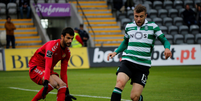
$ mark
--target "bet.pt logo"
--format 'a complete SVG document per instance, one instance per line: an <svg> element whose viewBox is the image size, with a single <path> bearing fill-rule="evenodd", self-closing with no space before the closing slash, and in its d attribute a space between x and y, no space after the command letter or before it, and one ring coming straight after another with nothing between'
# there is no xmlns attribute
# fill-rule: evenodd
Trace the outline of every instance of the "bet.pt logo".
<svg viewBox="0 0 201 101"><path fill-rule="evenodd" d="M181 63L183 63L183 60L188 60L190 58L193 60L197 59L195 57L195 53L196 51L194 46L190 51L188 50L181 50L181 54L179 59L179 57L176 57L177 60L180 60Z"/></svg>
<svg viewBox="0 0 201 101"><path fill-rule="evenodd" d="M176 57L176 60L179 60L181 64L182 62L183 64L184 60L186 60L190 59L195 60L196 58L195 57L195 53L196 51L194 46L192 49L186 50L181 50L180 55ZM161 59L162 60L166 60L164 55L164 51L161 52L161 54L158 50L154 50L154 48L152 52L151 60L156 60ZM172 55L173 56L169 59L174 60L175 60L175 54L176 52L174 48L171 49Z"/></svg>

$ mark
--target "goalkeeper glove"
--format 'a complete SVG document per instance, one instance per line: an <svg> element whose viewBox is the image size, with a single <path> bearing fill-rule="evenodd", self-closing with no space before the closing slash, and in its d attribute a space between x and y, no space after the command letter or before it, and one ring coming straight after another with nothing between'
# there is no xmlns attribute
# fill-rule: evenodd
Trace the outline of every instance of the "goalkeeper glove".
<svg viewBox="0 0 201 101"><path fill-rule="evenodd" d="M65 101L72 101L72 99L76 100L77 99L73 96L69 94L69 90L70 89L66 88L66 96Z"/></svg>
<svg viewBox="0 0 201 101"><path fill-rule="evenodd" d="M42 95L43 99L44 99L48 89L48 85L49 81L47 80L45 80L43 85L44 87Z"/></svg>

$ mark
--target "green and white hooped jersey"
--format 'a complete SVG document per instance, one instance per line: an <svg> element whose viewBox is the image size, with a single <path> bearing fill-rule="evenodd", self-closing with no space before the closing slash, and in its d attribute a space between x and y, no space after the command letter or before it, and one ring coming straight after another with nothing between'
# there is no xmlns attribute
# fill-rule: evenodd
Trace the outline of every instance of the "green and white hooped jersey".
<svg viewBox="0 0 201 101"><path fill-rule="evenodd" d="M122 55L122 60L128 60L128 61L142 65L151 67L151 58L152 48L153 50L155 40L157 36L164 35L158 26L158 25L153 22L148 22L145 18L145 23L140 27L136 25L135 21L126 25L125 30L125 35L124 37L127 41L128 39L128 45L127 49L125 49Z"/></svg>

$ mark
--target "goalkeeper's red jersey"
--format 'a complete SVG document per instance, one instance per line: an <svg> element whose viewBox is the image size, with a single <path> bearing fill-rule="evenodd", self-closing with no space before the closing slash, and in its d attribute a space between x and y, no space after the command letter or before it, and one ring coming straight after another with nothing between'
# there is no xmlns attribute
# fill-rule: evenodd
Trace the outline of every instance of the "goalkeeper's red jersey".
<svg viewBox="0 0 201 101"><path fill-rule="evenodd" d="M44 75L44 80L49 80L50 75L53 71L54 67L60 59L61 61L61 68L60 75L62 80L67 84L67 71L68 61L70 57L70 51L68 47L65 48L65 49L61 47L60 40L60 39L56 40L53 40L48 42L38 49L31 58L29 62L29 65L30 69L34 67L35 66L44 67L45 72Z"/></svg>

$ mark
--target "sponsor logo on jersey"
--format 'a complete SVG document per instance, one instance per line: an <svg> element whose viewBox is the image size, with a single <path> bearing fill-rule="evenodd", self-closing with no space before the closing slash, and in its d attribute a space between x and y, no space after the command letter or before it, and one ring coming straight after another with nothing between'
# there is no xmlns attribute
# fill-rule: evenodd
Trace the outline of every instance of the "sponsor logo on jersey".
<svg viewBox="0 0 201 101"><path fill-rule="evenodd" d="M49 50L48 49L46 56L46 57L50 57L51 59L53 52Z"/></svg>
<svg viewBox="0 0 201 101"><path fill-rule="evenodd" d="M135 30L135 28L128 28L128 30Z"/></svg>
<svg viewBox="0 0 201 101"><path fill-rule="evenodd" d="M58 47L58 41L55 46L52 47L52 51L55 51Z"/></svg>
<svg viewBox="0 0 201 101"><path fill-rule="evenodd" d="M133 38L138 39L138 40L143 38L143 33L141 32L136 32L135 34L131 34L130 37Z"/></svg>
<svg viewBox="0 0 201 101"><path fill-rule="evenodd" d="M63 58L67 55L65 54L63 54L62 57Z"/></svg>
<svg viewBox="0 0 201 101"><path fill-rule="evenodd" d="M136 32L135 34L135 38L138 39L142 39L143 35L144 34L140 32Z"/></svg>

